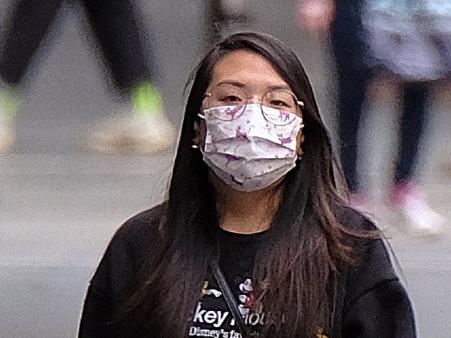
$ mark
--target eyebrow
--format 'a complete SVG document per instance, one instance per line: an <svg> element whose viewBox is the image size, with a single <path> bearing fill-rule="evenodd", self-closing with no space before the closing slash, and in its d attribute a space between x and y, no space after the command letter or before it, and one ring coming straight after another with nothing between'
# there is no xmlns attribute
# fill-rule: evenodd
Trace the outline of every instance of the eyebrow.
<svg viewBox="0 0 451 338"><path fill-rule="evenodd" d="M221 81L215 86L221 86L219 85L227 84L235 86L240 88L244 88L248 86L247 85L241 82L233 80L223 80L225 81ZM271 85L267 87L270 90L276 90L283 89L292 92L292 90L290 87L290 86L284 84L280 84L278 85Z"/></svg>
<svg viewBox="0 0 451 338"><path fill-rule="evenodd" d="M269 89L272 90L284 89L289 91L292 92L292 88L291 90L290 86L286 85L271 85L273 86L268 86Z"/></svg>
<svg viewBox="0 0 451 338"><path fill-rule="evenodd" d="M243 83L238 81L230 80L223 80L216 84L215 87L226 84L232 85L237 87L242 88L246 87L247 86Z"/></svg>

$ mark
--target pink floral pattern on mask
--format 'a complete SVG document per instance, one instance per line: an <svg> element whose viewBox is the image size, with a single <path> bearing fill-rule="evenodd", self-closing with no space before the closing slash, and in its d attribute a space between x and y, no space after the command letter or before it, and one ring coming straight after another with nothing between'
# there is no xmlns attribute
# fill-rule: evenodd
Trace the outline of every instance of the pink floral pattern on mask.
<svg viewBox="0 0 451 338"><path fill-rule="evenodd" d="M231 106L233 107L228 107L225 112L230 119L230 120L234 120L235 119L235 115L240 112L243 108L242 106Z"/></svg>
<svg viewBox="0 0 451 338"><path fill-rule="evenodd" d="M240 159L240 157L239 157L227 154L225 154L225 158L229 161L227 162L236 161Z"/></svg>
<svg viewBox="0 0 451 338"><path fill-rule="evenodd" d="M236 129L236 137L242 140L247 140L247 132L243 132L241 129L241 126L238 126Z"/></svg>
<svg viewBox="0 0 451 338"><path fill-rule="evenodd" d="M290 117L292 113L288 112L289 111L280 110L279 117L281 122L285 123L285 122L289 121Z"/></svg>
<svg viewBox="0 0 451 338"><path fill-rule="evenodd" d="M291 144L292 142L292 138L291 136L287 137L283 137L283 135L282 134L278 134L278 135L280 142L282 145L287 144Z"/></svg>
<svg viewBox="0 0 451 338"><path fill-rule="evenodd" d="M296 138L302 127L302 118L297 116L290 122L284 125L278 125L266 120L263 115L259 104L249 104L238 118L229 121L216 118L217 114L223 116L231 107L214 107L205 111L205 119L207 130L205 145L203 150L204 160L217 176L225 182L238 190L249 191L263 189L276 181L294 167L297 156L296 152L297 144ZM284 120L287 112L268 107L264 107L275 117L279 116ZM216 114L211 110L220 110Z"/></svg>

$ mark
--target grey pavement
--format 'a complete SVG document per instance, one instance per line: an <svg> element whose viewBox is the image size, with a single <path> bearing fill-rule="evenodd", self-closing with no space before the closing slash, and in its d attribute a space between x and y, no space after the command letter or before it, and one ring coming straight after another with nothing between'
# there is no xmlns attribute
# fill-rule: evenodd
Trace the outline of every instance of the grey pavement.
<svg viewBox="0 0 451 338"><path fill-rule="evenodd" d="M68 7L63 12L33 66L24 87L24 106L17 120L18 142L12 152L0 156L0 338L63 338L76 336L80 312L88 281L111 236L124 219L163 200L173 156L172 151L152 157L138 156L105 156L82 152L79 143L85 130L96 121L124 107L110 87L91 40L84 30L85 21L78 10ZM449 235L439 239L416 238L403 232L401 219L383 201L396 131L394 127L397 114L386 104L371 105L366 132L362 142L367 161L362 163L362 171L373 198L374 218L386 231L400 265L400 269L415 306L420 338L451 337L451 241ZM202 1L144 0L138 3L146 18L145 25L154 34L158 68L156 81L162 89L170 119L179 124L184 101L183 87L190 71L205 48L203 33ZM327 45L308 38L295 26L294 10L296 1L254 1L249 6L257 19L252 28L275 34L292 46L302 59L309 74L327 123L333 128L333 75ZM451 152L451 107L445 93L434 101L430 122L430 132L425 142L420 171L425 191L433 206L444 215L449 226L451 218L451 179L441 171L441 164ZM0 23L4 23L11 0L0 1Z"/></svg>

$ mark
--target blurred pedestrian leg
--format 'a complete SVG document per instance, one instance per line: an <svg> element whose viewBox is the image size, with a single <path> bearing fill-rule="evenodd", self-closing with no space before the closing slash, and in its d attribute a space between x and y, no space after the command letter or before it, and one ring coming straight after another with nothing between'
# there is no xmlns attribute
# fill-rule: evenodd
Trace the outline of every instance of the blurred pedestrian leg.
<svg viewBox="0 0 451 338"><path fill-rule="evenodd" d="M164 112L163 99L158 89L151 81L151 67L155 67L152 59L149 67L144 51L143 42L144 41L142 22L131 0L82 0L91 26L99 43L105 60L111 70L111 74L118 89L129 98L130 105L127 111L101 122L90 131L85 144L89 149L107 153L134 153L149 154L165 150L174 144L176 137L176 132L175 128ZM150 44L154 46L151 40Z"/></svg>
<svg viewBox="0 0 451 338"><path fill-rule="evenodd" d="M111 72L112 79L118 90L129 101L125 114L117 114L112 118L99 124L89 131L88 136L82 141L90 150L112 153L122 152L129 153L152 153L168 149L175 141L177 131L164 112L162 96L152 81L150 69L144 52L142 30L131 1L127 0L79 0L85 9L90 24L100 47L104 60ZM1 48L0 69L0 129L0 150L6 151L14 142L14 120L20 103L18 94L25 73L41 42L65 0L49 0L43 1L19 0L14 3L6 33L5 45Z"/></svg>
<svg viewBox="0 0 451 338"><path fill-rule="evenodd" d="M330 30L331 42L336 64L337 78L337 91L338 129L340 156L343 169L350 194L350 201L352 206L362 211L367 211L368 196L362 188L357 170L359 147L359 131L362 118L365 113L367 87L371 79L371 73L364 61L367 52L365 42L361 33L363 29L361 17L362 4L354 2L352 10L343 4L336 4L335 9L335 18L331 24Z"/></svg>
<svg viewBox="0 0 451 338"><path fill-rule="evenodd" d="M251 16L247 7L249 0L208 0L205 2L206 34L206 40L209 47L216 42L222 39L227 31L233 26L236 28L240 28L251 22Z"/></svg>
<svg viewBox="0 0 451 338"><path fill-rule="evenodd" d="M401 184L410 179L414 173L414 169L417 165L418 153L420 142L425 130L426 118L428 115L428 108L427 102L430 90L429 84L425 82L407 82L399 86L403 94L402 113L400 125L400 147L395 171L394 180L394 184Z"/></svg>
<svg viewBox="0 0 451 338"><path fill-rule="evenodd" d="M43 38L54 20L63 0L49 0L43 1L25 0L15 1L12 7L11 16L8 18L5 41L0 50L0 152L6 151L14 144L15 132L15 118L20 106L20 85L31 61Z"/></svg>
<svg viewBox="0 0 451 338"><path fill-rule="evenodd" d="M365 49L365 45L361 34L355 34L362 31L362 25L358 15L360 7L352 12L343 11L340 6L337 9L336 17L331 27L331 40L336 63L337 77L337 88L339 120L338 129L340 142L340 152L343 168L348 186L351 194L357 194L364 195L360 190L357 172L358 142L358 134L361 117L364 112L364 105L366 98L366 91L370 77L370 73L364 62ZM362 195L359 199L366 199ZM349 53L350 49L354 52Z"/></svg>
<svg viewBox="0 0 451 338"><path fill-rule="evenodd" d="M426 126L426 118L428 115L428 108L427 101L429 97L430 83L418 81L419 82L407 82L402 84L400 88L403 94L403 98L400 134L400 143L399 152L394 175L394 182L389 194L389 200L392 206L399 210L416 230L428 234L440 233L442 231L443 221L442 217L429 206L414 177L414 171L417 166L420 145Z"/></svg>

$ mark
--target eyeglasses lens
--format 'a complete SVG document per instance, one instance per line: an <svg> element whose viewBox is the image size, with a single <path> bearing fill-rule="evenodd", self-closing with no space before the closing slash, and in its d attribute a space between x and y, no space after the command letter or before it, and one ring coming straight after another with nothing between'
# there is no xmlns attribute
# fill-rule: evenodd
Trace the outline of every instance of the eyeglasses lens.
<svg viewBox="0 0 451 338"><path fill-rule="evenodd" d="M231 85L220 85L211 91L205 98L203 102L203 110L219 107L228 107L228 109L220 109L211 111L215 117L222 120L234 120L242 114L247 103L247 95L241 88ZM267 121L277 125L284 125L293 121L298 113L298 107L297 100L291 92L284 90L270 90L261 98L261 107L262 113Z"/></svg>

